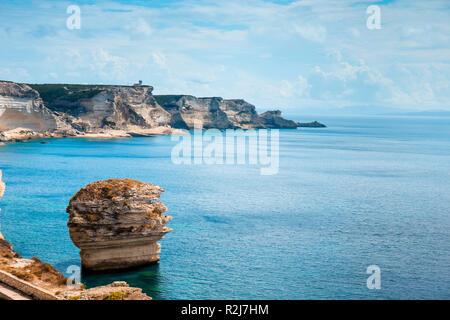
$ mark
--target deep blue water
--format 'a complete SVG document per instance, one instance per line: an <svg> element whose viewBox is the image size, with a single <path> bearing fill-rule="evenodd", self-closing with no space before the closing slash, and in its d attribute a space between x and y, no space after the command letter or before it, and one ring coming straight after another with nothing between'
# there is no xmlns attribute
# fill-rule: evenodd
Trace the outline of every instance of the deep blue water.
<svg viewBox="0 0 450 320"><path fill-rule="evenodd" d="M109 283L113 280L123 280L140 287L155 299L331 299L450 299L450 118L387 117L365 118L320 118L329 128L320 129L280 130L280 167L278 175L261 176L258 165L173 165L170 156L174 144L168 136L101 141L78 139L49 140L49 144L35 142L10 144L0 148L0 164L7 187L4 198L0 200L0 220L2 233L24 257L38 256L64 272L69 265L80 265L78 251L69 238L65 209L71 196L89 182L109 178L132 178L162 186L167 190L161 198L174 218L169 224L174 230L162 240L161 260L159 264L126 272L84 276L82 280L90 286ZM373 263L381 268L381 290L369 290L366 286L366 268Z"/></svg>

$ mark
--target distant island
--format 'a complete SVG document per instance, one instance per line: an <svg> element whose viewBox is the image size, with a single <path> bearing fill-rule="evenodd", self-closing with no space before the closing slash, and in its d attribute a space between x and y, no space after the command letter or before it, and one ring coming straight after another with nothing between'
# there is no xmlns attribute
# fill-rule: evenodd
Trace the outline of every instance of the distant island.
<svg viewBox="0 0 450 320"><path fill-rule="evenodd" d="M255 106L242 99L224 99L220 97L199 98L189 95L152 95L153 87L139 82L132 86L112 85L52 84L26 84L0 80L0 141L19 141L34 138L59 137L84 137L99 138L182 134L182 129L189 130L194 128L194 121L199 120L205 129L264 129L273 128L294 129L300 127L325 127L318 122L308 123L301 123L283 118L279 110L257 114Z"/></svg>

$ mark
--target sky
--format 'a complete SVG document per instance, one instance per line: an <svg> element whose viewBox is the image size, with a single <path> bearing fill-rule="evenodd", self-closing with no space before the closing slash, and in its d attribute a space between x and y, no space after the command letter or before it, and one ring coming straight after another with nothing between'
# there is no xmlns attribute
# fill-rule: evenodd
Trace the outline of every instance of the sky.
<svg viewBox="0 0 450 320"><path fill-rule="evenodd" d="M139 80L154 87L154 94L189 94L197 96L220 96L226 98L242 98L257 106L258 110L277 109L289 112L328 112L348 107L379 108L393 108L403 111L450 110L450 1L433 1L392 0L378 1L310 0L297 1L279 0L224 0L109 1L1 0L0 5L0 79L29 83L133 84ZM68 28L67 23L73 12L66 12L70 4L80 7L80 28ZM373 14L366 9L375 4L380 10L380 29L368 28L367 21Z"/></svg>

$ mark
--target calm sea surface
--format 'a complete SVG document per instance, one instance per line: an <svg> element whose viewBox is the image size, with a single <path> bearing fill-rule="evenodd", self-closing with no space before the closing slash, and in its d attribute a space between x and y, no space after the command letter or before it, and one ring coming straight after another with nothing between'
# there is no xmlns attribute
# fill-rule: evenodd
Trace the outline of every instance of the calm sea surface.
<svg viewBox="0 0 450 320"><path fill-rule="evenodd" d="M323 129L280 130L280 165L278 175L262 176L257 165L174 165L171 160L171 150L176 143L166 136L105 141L78 139L49 140L49 144L34 142L9 144L0 148L0 164L7 187L4 198L0 200L0 220L2 233L24 257L37 256L65 272L69 265L80 265L78 251L69 238L65 209L71 196L87 183L108 178L131 178L159 185L167 189L162 198L174 219L168 225L175 230L161 240L162 252L159 264L126 272L82 276L88 286L105 284L115 280L124 280L139 287L155 299L331 299L450 299L450 118L382 117L362 118L319 118L330 127ZM378 265L381 269L381 290L368 290L366 284L368 265Z"/></svg>

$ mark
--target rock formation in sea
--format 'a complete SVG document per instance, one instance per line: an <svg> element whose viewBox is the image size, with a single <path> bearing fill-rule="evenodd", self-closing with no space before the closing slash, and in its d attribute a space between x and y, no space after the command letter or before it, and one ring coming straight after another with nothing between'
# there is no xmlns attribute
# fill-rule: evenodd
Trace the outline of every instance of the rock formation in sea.
<svg viewBox="0 0 450 320"><path fill-rule="evenodd" d="M83 267L89 270L103 270L120 269L143 265L158 261L161 247L157 242L167 233L173 230L165 226L173 218L163 214L168 211L164 204L158 200L163 189L158 186L129 179L110 179L103 181L99 181L89 184L77 192L71 199L67 208L69 215L68 225L71 239L75 245L81 249L80 254Z"/></svg>
<svg viewBox="0 0 450 320"><path fill-rule="evenodd" d="M0 141L27 140L32 138L74 136L97 137L118 137L163 134L180 134L180 129L193 129L195 120L199 120L205 129L215 128L220 129L293 128L300 126L297 122L283 119L280 111L271 111L258 115L255 106L241 99L223 99L219 97L199 98L188 95L152 95L153 87L142 85L129 86L107 85L32 84L21 84L8 81L0 81Z"/></svg>
<svg viewBox="0 0 450 320"><path fill-rule="evenodd" d="M20 292L27 288L25 295L33 299L42 299L42 292L44 292L44 299L71 300L150 300L151 298L144 293L142 293L142 289L131 287L125 282L121 281L116 281L109 285L87 289L81 284L72 285L64 275L50 265L35 257L29 259L23 258L13 248L12 244L5 240L0 232L0 287L5 284L14 290ZM0 199L5 189L5 184L1 181L2 173L0 169Z"/></svg>

